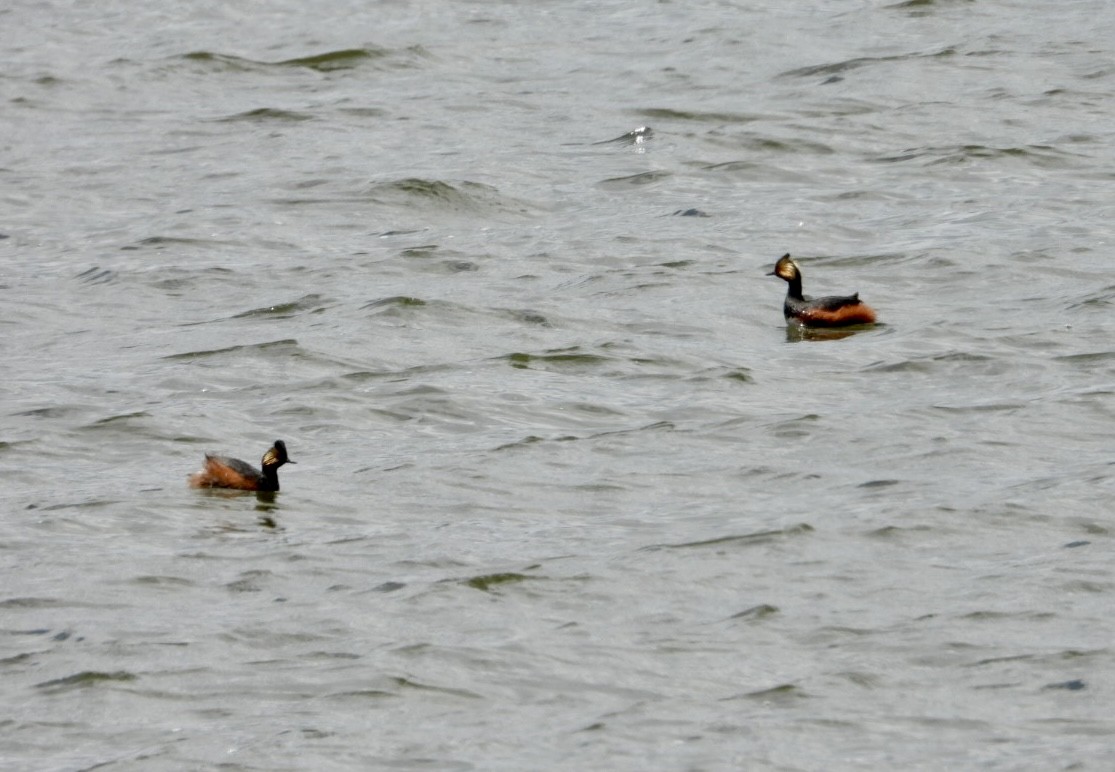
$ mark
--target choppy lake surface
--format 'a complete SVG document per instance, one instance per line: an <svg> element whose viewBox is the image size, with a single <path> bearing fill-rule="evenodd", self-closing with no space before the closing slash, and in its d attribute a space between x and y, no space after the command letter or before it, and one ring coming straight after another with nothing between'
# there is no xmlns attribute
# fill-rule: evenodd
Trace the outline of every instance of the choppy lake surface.
<svg viewBox="0 0 1115 772"><path fill-rule="evenodd" d="M464 2L206 4L16 3L0 10L0 261L3 432L0 436L0 765L12 769L960 769L1102 769L1110 762L1115 682L1111 516L1115 493L1115 275L1111 267L1115 218L1115 16L1106 2L523 3ZM883 324L845 337L794 335L780 316L785 284L765 274L787 250L803 265L807 293L861 292ZM274 500L189 490L184 481L211 449L255 462L273 439L284 438L294 459Z"/></svg>

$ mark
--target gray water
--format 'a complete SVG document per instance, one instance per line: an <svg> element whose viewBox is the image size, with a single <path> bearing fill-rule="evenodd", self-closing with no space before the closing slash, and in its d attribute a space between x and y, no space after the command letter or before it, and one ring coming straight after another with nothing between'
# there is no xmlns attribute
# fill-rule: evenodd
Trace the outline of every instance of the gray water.
<svg viewBox="0 0 1115 772"><path fill-rule="evenodd" d="M1106 2L660 2L84 3L17 0L0 10L0 408L0 768L16 770L681 769L1110 769L1115 754L1112 505L1115 500L1115 277L1115 13ZM797 256L811 294L860 292L882 323L845 337L794 335L780 315L785 284L765 274L784 251ZM256 462L273 439L284 438L294 459L274 499L189 490L185 479L211 450Z"/></svg>

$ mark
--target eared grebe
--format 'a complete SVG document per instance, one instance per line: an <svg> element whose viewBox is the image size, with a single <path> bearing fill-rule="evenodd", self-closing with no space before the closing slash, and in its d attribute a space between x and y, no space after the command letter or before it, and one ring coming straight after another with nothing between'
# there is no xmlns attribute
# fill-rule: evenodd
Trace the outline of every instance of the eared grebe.
<svg viewBox="0 0 1115 772"><path fill-rule="evenodd" d="M286 446L282 440L276 440L262 457L262 472L241 460L206 453L205 468L189 477L189 486L197 488L222 488L255 491L280 491L277 469L287 463L296 463L288 458Z"/></svg>
<svg viewBox="0 0 1115 772"><path fill-rule="evenodd" d="M817 327L834 327L874 323L876 319L875 311L858 299L858 293L848 296L829 296L812 299L802 294L802 273L788 253L779 259L774 269L767 275L775 275L788 282L788 290L784 305L784 315L787 320L806 326Z"/></svg>

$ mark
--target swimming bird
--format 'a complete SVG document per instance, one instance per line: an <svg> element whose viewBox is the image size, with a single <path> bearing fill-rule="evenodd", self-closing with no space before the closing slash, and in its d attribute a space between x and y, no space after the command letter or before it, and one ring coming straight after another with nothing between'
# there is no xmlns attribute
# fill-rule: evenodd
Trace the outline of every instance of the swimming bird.
<svg viewBox="0 0 1115 772"><path fill-rule="evenodd" d="M859 299L858 293L847 296L829 296L817 298L811 298L802 294L802 274L800 269L788 253L779 259L772 271L766 275L776 275L788 283L788 290L784 305L784 315L787 320L804 326L817 327L836 327L860 324L870 324L876 321L876 312Z"/></svg>
<svg viewBox="0 0 1115 772"><path fill-rule="evenodd" d="M262 458L262 470L258 470L242 460L206 453L205 468L189 477L189 486L196 488L221 488L254 491L280 491L277 469L287 463L296 463L289 459L285 443L281 440L276 440L271 448L266 451Z"/></svg>

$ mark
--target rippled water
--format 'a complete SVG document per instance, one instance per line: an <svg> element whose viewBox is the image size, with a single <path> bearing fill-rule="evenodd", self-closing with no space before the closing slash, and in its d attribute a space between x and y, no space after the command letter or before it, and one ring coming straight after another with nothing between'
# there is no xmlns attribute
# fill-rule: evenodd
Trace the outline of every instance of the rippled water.
<svg viewBox="0 0 1115 772"><path fill-rule="evenodd" d="M0 766L13 769L939 769L1104 768L1110 761L1114 574L1109 559L1115 486L1113 317L1115 16L1104 2L690 3L469 3L100 4L20 2L0 10L1 402ZM786 250L802 263L807 293L861 292L883 324L845 337L796 335L780 317L785 284L764 275ZM189 490L184 479L211 449L256 462L273 438L285 439L294 459L274 500Z"/></svg>

